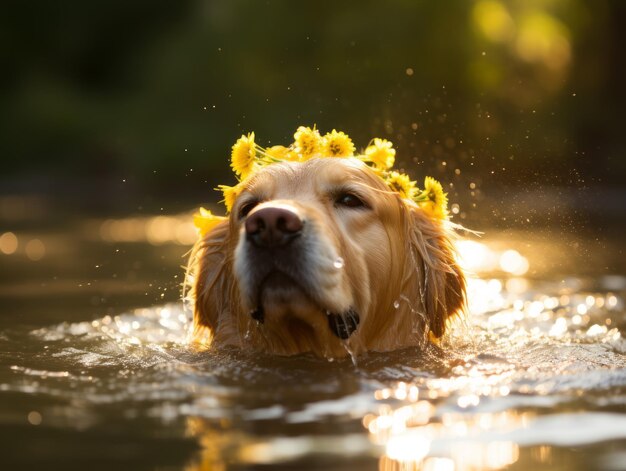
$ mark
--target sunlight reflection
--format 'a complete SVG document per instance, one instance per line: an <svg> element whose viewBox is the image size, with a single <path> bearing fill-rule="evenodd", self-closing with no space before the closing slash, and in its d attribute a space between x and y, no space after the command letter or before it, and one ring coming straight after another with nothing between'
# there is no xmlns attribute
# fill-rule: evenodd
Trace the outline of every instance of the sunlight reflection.
<svg viewBox="0 0 626 471"><path fill-rule="evenodd" d="M453 412L438 413L434 405L425 399L393 409L390 404L380 404L378 414L369 414L363 419L363 424L370 434L370 438L375 444L384 446L385 453L380 459L379 470L428 470L476 470L481 469L498 470L515 463L519 457L519 445L509 440L491 439L494 431L508 431L528 427L529 414L504 411L495 413L474 413L464 414ZM475 394L461 395L458 400L461 408L478 405L480 398ZM394 397L403 396L397 391L405 391L411 387L403 383L396 386L394 393L381 392L376 397Z"/></svg>
<svg viewBox="0 0 626 471"><path fill-rule="evenodd" d="M529 269L529 261L516 250L510 249L501 252L492 249L485 244L471 240L457 241L456 246L461 266L469 272L477 274L496 271L498 268L504 272L512 275L519 276L526 274Z"/></svg>
<svg viewBox="0 0 626 471"><path fill-rule="evenodd" d="M148 243L152 245L174 244L183 245L192 245L197 239L197 234L189 213L172 216L132 217L121 219L108 219L99 224L95 232L97 237L105 242Z"/></svg>
<svg viewBox="0 0 626 471"><path fill-rule="evenodd" d="M498 263L498 261L496 253L490 250L485 244L470 240L461 240L456 243L457 251L459 255L459 259L464 269L476 273L494 270Z"/></svg>
<svg viewBox="0 0 626 471"><path fill-rule="evenodd" d="M104 335L114 340L120 344L129 346L144 345L158 346L166 343L179 344L186 344L186 335L189 330L191 319L190 314L169 305L157 307L137 309L130 313L113 316L107 315L98 320L77 323L69 325L69 333L73 335L82 336L86 334ZM175 308L177 313L173 312Z"/></svg>
<svg viewBox="0 0 626 471"><path fill-rule="evenodd" d="M507 302L502 293L502 283L498 280L469 279L467 283L468 301L469 312L476 314L480 314L488 312L500 310L506 306Z"/></svg>
<svg viewBox="0 0 626 471"><path fill-rule="evenodd" d="M455 471L455 463L452 459L444 458L427 458L424 462L422 468L423 471Z"/></svg>
<svg viewBox="0 0 626 471"><path fill-rule="evenodd" d="M520 276L525 274L529 270L529 265L528 260L515 250L510 249L504 252L500 257L499 263L502 270L506 272L511 274Z"/></svg>
<svg viewBox="0 0 626 471"><path fill-rule="evenodd" d="M539 296L534 299L531 291L508 290L508 282L504 287L498 279L468 279L469 312L478 320L482 314L488 314L480 322L487 330L507 329L509 333L509 340L512 345L515 341L527 342L529 333L535 340L543 336L560 339L564 341L581 340L602 336L604 342L617 342L621 335L618 329L608 330L613 321L606 311L614 310L622 303L614 294L598 295L585 294L554 296ZM593 320L596 324L590 326ZM580 330L581 326L587 330Z"/></svg>

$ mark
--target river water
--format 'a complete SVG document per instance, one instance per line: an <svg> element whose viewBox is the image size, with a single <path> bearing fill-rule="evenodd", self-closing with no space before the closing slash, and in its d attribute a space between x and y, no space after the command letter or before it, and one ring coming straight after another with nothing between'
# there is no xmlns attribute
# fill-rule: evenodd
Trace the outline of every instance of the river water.
<svg viewBox="0 0 626 471"><path fill-rule="evenodd" d="M78 469L189 470L261 469L402 470L593 469L626 470L626 343L624 339L626 278L603 267L604 260L595 260L597 270L589 270L590 257L567 256L570 251L580 251L586 240L497 232L459 243L463 262L473 274L470 280L470 316L458 322L442 344L424 351L407 350L333 362L310 357L280 358L247 351L195 352L185 344L191 315L179 299L184 256L193 237L186 215L84 221L35 233L25 228L0 239L2 273L0 331L0 469Z"/></svg>

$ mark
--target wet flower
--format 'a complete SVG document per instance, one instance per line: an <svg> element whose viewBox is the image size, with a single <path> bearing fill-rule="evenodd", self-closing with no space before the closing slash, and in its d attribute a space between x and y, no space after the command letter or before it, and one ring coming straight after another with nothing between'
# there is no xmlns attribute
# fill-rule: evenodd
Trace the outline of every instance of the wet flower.
<svg viewBox="0 0 626 471"><path fill-rule="evenodd" d="M415 182L411 180L409 176L405 174L394 171L392 171L386 174L385 180L390 189L400 194L401 197L405 199L414 199L418 192Z"/></svg>
<svg viewBox="0 0 626 471"><path fill-rule="evenodd" d="M322 143L322 139L318 131L314 125L313 129L308 127L300 126L294 135L294 150L300 157L300 159L304 161L309 159L320 152Z"/></svg>
<svg viewBox="0 0 626 471"><path fill-rule="evenodd" d="M236 174L242 179L245 179L253 170L255 166L256 154L256 145L254 139L254 132L250 132L247 136L242 135L232 147L231 160L231 166Z"/></svg>
<svg viewBox="0 0 626 471"><path fill-rule="evenodd" d="M375 138L372 144L365 149L365 159L373 163L377 170L387 170L394 166L396 152L391 142L384 139Z"/></svg>
<svg viewBox="0 0 626 471"><path fill-rule="evenodd" d="M241 189L240 185L232 186L222 185L218 185L217 190L222 191L223 195L223 200L227 210L227 212L230 212Z"/></svg>
<svg viewBox="0 0 626 471"><path fill-rule="evenodd" d="M350 157L354 155L355 147L349 136L342 132L338 132L333 129L333 131L325 135L323 139L323 155L326 157Z"/></svg>
<svg viewBox="0 0 626 471"><path fill-rule="evenodd" d="M193 219L194 226L198 229L200 236L203 237L208 233L220 222L226 219L225 217L212 214L211 211L201 207L199 209L199 213L194 214Z"/></svg>
<svg viewBox="0 0 626 471"><path fill-rule="evenodd" d="M443 189L441 183L431 177L426 176L424 182L424 189L416 199L421 208L430 216L437 219L444 219L448 217L447 202L447 194L443 192Z"/></svg>
<svg viewBox="0 0 626 471"><path fill-rule="evenodd" d="M284 146L277 145L269 148L265 150L265 155L271 159L285 161L298 161L299 157L297 153L292 149Z"/></svg>

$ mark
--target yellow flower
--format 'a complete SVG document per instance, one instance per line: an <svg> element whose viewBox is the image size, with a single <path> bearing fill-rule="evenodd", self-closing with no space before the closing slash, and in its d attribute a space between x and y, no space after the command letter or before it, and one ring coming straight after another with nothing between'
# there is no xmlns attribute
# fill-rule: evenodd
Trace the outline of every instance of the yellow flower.
<svg viewBox="0 0 626 471"><path fill-rule="evenodd" d="M417 194L418 190L414 181L412 181L408 175L394 171L390 171L386 176L385 180L390 189L398 193L403 199L414 199Z"/></svg>
<svg viewBox="0 0 626 471"><path fill-rule="evenodd" d="M318 130L314 128L312 129L308 127L300 126L294 135L294 150L300 157L300 159L304 161L309 159L319 153L322 145L322 139Z"/></svg>
<svg viewBox="0 0 626 471"><path fill-rule="evenodd" d="M241 190L240 184L233 187L225 185L218 185L217 190L222 191L224 199L223 199L228 213L231 211L236 199L239 194Z"/></svg>
<svg viewBox="0 0 626 471"><path fill-rule="evenodd" d="M254 141L254 132L250 132L247 136L242 135L232 147L231 160L231 166L236 174L242 179L244 179L254 170L256 157L256 145Z"/></svg>
<svg viewBox="0 0 626 471"><path fill-rule="evenodd" d="M422 209L433 218L440 219L444 219L448 217L447 202L447 194L443 192L442 185L436 179L426 176L424 182L424 189L418 197L417 201Z"/></svg>
<svg viewBox="0 0 626 471"><path fill-rule="evenodd" d="M338 132L334 130L330 133L326 134L323 139L323 155L326 157L349 157L354 155L355 147L349 136L342 132Z"/></svg>
<svg viewBox="0 0 626 471"><path fill-rule="evenodd" d="M278 145L276 145L265 150L266 155L273 159L287 161L298 161L300 156L290 148Z"/></svg>
<svg viewBox="0 0 626 471"><path fill-rule="evenodd" d="M294 134L294 143L288 146L275 145L266 149L256 144L254 131L241 136L232 147L231 165L240 183L265 166L286 161L303 162L314 157L331 157L348 158L354 156L355 147L349 136L334 129L323 137L316 128L300 126ZM376 138L369 143L362 156L358 154L357 158L370 164L368 168L385 181L390 190L396 192L401 198L413 201L431 218L441 220L448 218L447 195L439 182L431 177L426 177L424 181L424 190L420 191L415 182L406 174L391 170L395 162L396 152L391 142L384 139ZM194 214L193 221L202 237L207 234L220 222L227 219L223 216L217 216L204 208L200 208L198 213ZM218 185L217 190L222 192L227 213L230 213L243 187L243 182L234 186Z"/></svg>
<svg viewBox="0 0 626 471"><path fill-rule="evenodd" d="M365 159L373 163L378 170L387 170L394 166L396 152L391 142L384 139L375 138L372 144L367 147L365 151Z"/></svg>
<svg viewBox="0 0 626 471"><path fill-rule="evenodd" d="M194 214L193 219L194 226L198 229L200 236L204 237L208 233L220 222L226 219L225 217L221 216L213 215L210 210L206 210L204 207L199 208L199 213Z"/></svg>

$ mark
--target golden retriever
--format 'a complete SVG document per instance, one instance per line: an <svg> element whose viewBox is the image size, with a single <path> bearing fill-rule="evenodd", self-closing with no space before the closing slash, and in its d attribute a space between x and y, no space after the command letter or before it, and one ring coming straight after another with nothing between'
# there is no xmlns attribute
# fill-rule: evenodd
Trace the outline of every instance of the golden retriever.
<svg viewBox="0 0 626 471"><path fill-rule="evenodd" d="M216 346L234 345L241 348L285 355L311 352L321 357L338 358L370 351L386 351L418 345L444 334L447 319L464 309L465 303L465 278L455 259L448 222L430 218L416 205L393 192L370 168L357 159L315 158L305 162L281 162L263 168L246 181L233 206L229 219L220 223L196 244L190 257L191 297L194 302L194 339L201 344Z"/></svg>

